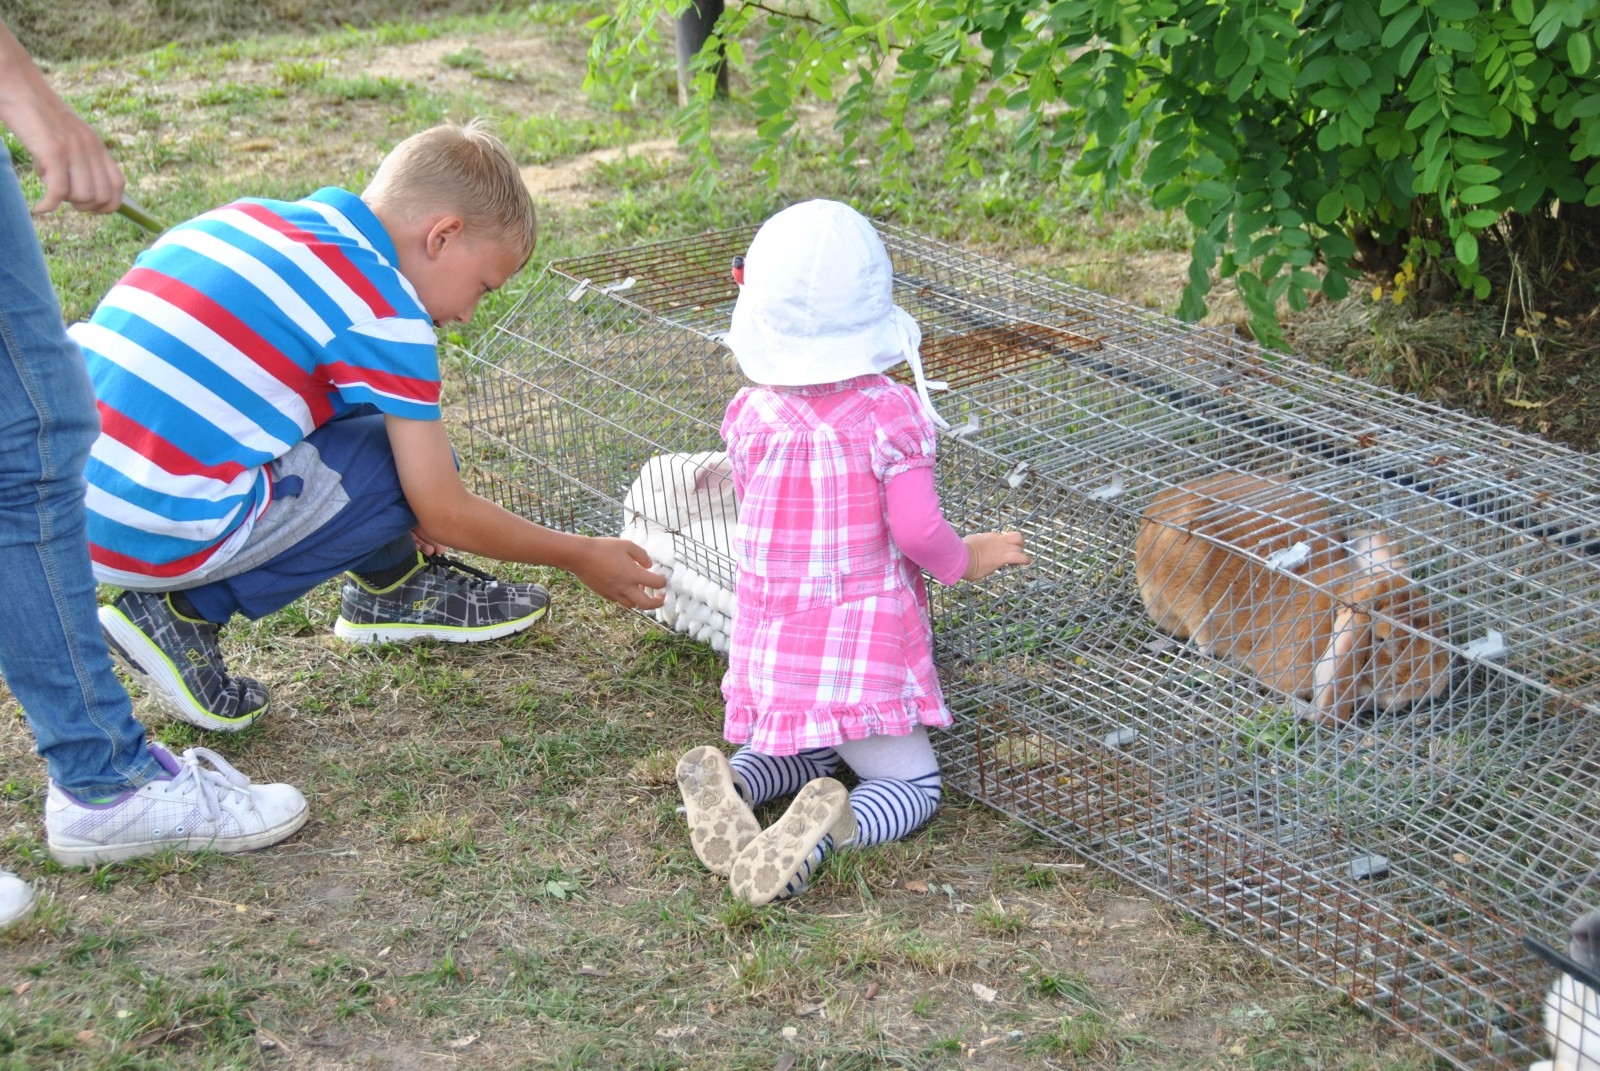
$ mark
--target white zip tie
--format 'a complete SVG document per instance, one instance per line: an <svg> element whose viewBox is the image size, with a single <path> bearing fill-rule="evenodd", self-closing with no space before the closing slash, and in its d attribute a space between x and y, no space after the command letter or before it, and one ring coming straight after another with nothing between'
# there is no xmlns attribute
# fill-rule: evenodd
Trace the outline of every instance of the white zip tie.
<svg viewBox="0 0 1600 1071"><path fill-rule="evenodd" d="M1122 495L1125 489L1124 481L1121 474L1115 474L1107 485L1087 493L1088 498L1099 501L1109 501Z"/></svg>
<svg viewBox="0 0 1600 1071"><path fill-rule="evenodd" d="M1462 651L1468 658L1479 661L1495 661L1503 657L1509 651L1502 633L1494 629L1486 629L1486 635L1466 646Z"/></svg>
<svg viewBox="0 0 1600 1071"><path fill-rule="evenodd" d="M1310 548L1308 544L1302 541L1268 555L1265 560L1269 568L1280 570L1287 570L1295 568L1304 563L1310 555Z"/></svg>

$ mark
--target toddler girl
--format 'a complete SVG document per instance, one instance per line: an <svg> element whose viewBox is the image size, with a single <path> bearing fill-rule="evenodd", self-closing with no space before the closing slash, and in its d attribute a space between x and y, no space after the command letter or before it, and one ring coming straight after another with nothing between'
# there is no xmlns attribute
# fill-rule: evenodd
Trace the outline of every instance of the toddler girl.
<svg viewBox="0 0 1600 1071"><path fill-rule="evenodd" d="M877 844L905 837L933 815L941 795L940 773L927 728L951 724L935 672L924 569L944 584L983 578L1004 565L1028 564L1019 532L957 536L941 515L934 487L935 427L946 427L929 400L919 355L920 329L892 300L892 269L884 246L869 221L843 203L815 200L790 207L765 222L749 247L727 343L753 386L737 393L722 425L740 509L734 540L738 571L729 663L722 687L726 703L725 738L741 747L729 760L714 746L695 747L679 761L677 775L696 854L710 870L729 877L735 894L755 905L796 894L833 846ZM750 808L786 794L796 796L784 816L763 832ZM912 367L915 389L882 375L903 361ZM852 792L831 777L843 763L860 781Z"/></svg>

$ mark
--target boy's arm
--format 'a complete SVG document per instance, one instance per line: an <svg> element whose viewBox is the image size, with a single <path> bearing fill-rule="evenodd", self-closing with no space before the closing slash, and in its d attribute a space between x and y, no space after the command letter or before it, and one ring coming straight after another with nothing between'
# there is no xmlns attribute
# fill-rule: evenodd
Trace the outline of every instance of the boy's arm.
<svg viewBox="0 0 1600 1071"><path fill-rule="evenodd" d="M421 530L454 548L492 559L558 567L570 572L598 595L630 608L651 609L662 606L665 579L648 569L650 558L638 545L622 539L585 537L560 532L534 524L467 490L460 481L446 430L441 421L421 421L386 415L385 422L402 488Z"/></svg>

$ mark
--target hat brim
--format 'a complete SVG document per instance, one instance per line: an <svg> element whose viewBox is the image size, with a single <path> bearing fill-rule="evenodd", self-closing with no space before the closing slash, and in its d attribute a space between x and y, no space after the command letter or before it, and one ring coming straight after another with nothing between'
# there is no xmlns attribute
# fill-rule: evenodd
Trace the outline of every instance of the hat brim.
<svg viewBox="0 0 1600 1071"><path fill-rule="evenodd" d="M742 372L754 383L772 386L804 386L843 381L861 375L885 372L916 354L921 332L913 318L897 305L893 307L891 315L866 330L844 335L822 335L800 338L782 335L767 328L757 317L735 306L731 327L722 341L731 349Z"/></svg>

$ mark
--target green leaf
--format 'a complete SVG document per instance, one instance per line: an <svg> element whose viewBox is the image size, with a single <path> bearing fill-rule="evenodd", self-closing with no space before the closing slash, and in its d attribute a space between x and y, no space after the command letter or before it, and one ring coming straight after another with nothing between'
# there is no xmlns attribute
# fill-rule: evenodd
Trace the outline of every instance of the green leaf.
<svg viewBox="0 0 1600 1071"><path fill-rule="evenodd" d="M1568 37L1568 57L1575 74L1582 76L1588 72L1593 57L1588 37L1581 33L1574 33Z"/></svg>
<svg viewBox="0 0 1600 1071"><path fill-rule="evenodd" d="M1492 209L1476 209L1463 216L1463 224L1476 230L1484 230L1498 222L1500 213Z"/></svg>
<svg viewBox="0 0 1600 1071"><path fill-rule="evenodd" d="M1476 235L1468 231L1464 231L1456 236L1454 246L1456 258L1463 265L1474 267L1478 264L1479 250L1479 244Z"/></svg>
<svg viewBox="0 0 1600 1071"><path fill-rule="evenodd" d="M1386 49L1393 49L1411 30L1423 13L1421 6L1411 6L1402 11L1385 27L1381 39L1382 46Z"/></svg>
<svg viewBox="0 0 1600 1071"><path fill-rule="evenodd" d="M1478 4L1472 0L1434 0L1430 9L1436 18L1453 21L1468 21L1479 14Z"/></svg>
<svg viewBox="0 0 1600 1071"><path fill-rule="evenodd" d="M1317 203L1316 216L1318 223L1324 226L1332 224L1343 214L1345 206L1344 196L1341 191L1335 190L1324 195Z"/></svg>
<svg viewBox="0 0 1600 1071"><path fill-rule="evenodd" d="M1511 7L1512 12L1516 19L1525 26L1531 23L1535 14L1534 0L1512 0Z"/></svg>
<svg viewBox="0 0 1600 1071"><path fill-rule="evenodd" d="M1456 174L1457 181L1464 185L1472 185L1490 183L1501 177L1502 172L1498 168L1485 164L1466 164L1458 168Z"/></svg>
<svg viewBox="0 0 1600 1071"><path fill-rule="evenodd" d="M1488 202L1498 199L1501 195L1501 191L1495 186L1484 184L1465 187L1457 195L1457 199L1464 204L1474 205Z"/></svg>
<svg viewBox="0 0 1600 1071"><path fill-rule="evenodd" d="M1467 30L1457 27L1441 26L1434 29L1431 36L1434 43L1441 48L1460 53L1472 54L1477 50L1478 39Z"/></svg>

